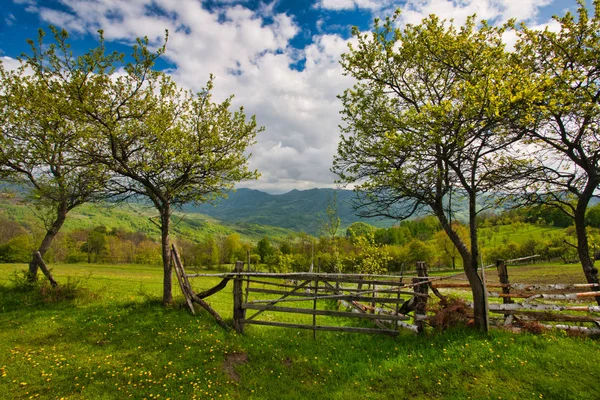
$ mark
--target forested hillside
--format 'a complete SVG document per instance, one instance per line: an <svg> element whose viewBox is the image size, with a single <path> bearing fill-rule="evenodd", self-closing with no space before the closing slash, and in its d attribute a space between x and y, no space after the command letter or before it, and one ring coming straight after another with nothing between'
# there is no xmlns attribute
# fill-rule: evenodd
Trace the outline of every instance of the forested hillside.
<svg viewBox="0 0 600 400"><path fill-rule="evenodd" d="M361 221L380 227L388 227L393 225L395 221L388 219L366 219L358 217L352 205L355 194L351 190L313 189L301 191L293 190L284 194L274 195L256 190L242 188L229 193L227 198L219 201L216 205L206 204L195 206L189 205L184 209L209 215L220 220L237 224L242 223L253 223L280 227L296 231L302 231L314 235L319 234L328 203L333 200L334 192L337 193L337 209L341 222L341 227L345 228L354 222Z"/></svg>

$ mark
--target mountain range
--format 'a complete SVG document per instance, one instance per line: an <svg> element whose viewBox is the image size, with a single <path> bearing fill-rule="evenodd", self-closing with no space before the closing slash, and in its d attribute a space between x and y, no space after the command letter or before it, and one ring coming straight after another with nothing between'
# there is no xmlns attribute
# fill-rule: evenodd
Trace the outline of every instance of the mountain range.
<svg viewBox="0 0 600 400"><path fill-rule="evenodd" d="M352 200L355 196L354 192L347 190L326 189L294 190L284 194L270 194L257 190L241 188L229 193L227 197L214 204L186 205L184 211L190 213L201 213L230 224L254 224L274 226L297 231L302 231L315 235L319 233L326 215L326 209L334 197L334 192L337 192L337 209L341 222L341 230L355 222L362 221L378 227L389 227L396 221L389 219L365 219L357 216L352 206Z"/></svg>

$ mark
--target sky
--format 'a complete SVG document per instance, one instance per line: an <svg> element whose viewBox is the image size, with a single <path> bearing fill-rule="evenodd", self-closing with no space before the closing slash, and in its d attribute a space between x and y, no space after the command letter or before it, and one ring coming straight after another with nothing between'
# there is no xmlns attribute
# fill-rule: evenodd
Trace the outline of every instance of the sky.
<svg viewBox="0 0 600 400"><path fill-rule="evenodd" d="M391 16L398 7L402 10L400 24L418 23L431 13L460 25L473 13L497 26L514 17L532 27L552 26L551 16L577 10L576 0L263 0L0 0L0 58L8 68L16 66L18 56L30 50L26 39L36 39L38 30L52 25L69 30L74 53L81 54L97 45L98 30L103 28L109 49L128 53L135 38L146 36L155 44L161 43L167 28L169 35L166 54L156 67L165 70L183 87L196 91L205 86L210 73L215 75L215 99L223 99L234 93L236 107L243 106L248 115L256 114L258 124L265 127L252 148L249 166L263 174L259 180L237 185L273 193L283 193L295 189L334 187L336 177L330 170L340 134L341 103L336 96L353 85L352 79L343 75L339 62L340 55L346 51L352 25L368 32L375 18Z"/></svg>

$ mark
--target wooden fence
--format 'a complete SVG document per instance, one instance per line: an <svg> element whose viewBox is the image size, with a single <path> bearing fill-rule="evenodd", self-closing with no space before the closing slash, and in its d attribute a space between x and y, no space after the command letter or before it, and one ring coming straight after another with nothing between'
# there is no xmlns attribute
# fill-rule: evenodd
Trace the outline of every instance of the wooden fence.
<svg viewBox="0 0 600 400"><path fill-rule="evenodd" d="M558 329L592 335L600 335L600 306L595 305L595 299L600 292L592 290L599 286L595 284L536 284L510 283L508 269L505 261L499 260L496 265L499 283L486 283L489 304L490 322L497 326L516 328L524 327L534 323L546 329ZM458 288L470 289L469 283L449 282L437 282L432 285L437 289Z"/></svg>
<svg viewBox="0 0 600 400"><path fill-rule="evenodd" d="M193 302L205 308L223 327L230 328L204 299L225 288L229 281L233 281L233 328L243 334L245 326L250 324L312 330L314 335L319 331L336 331L396 335L403 329L423 333L425 323L429 320L427 313L433 312L427 307L430 292L445 301L447 297L439 290L448 289L470 289L469 284L465 282L447 281L459 275L429 278L425 263L417 262L417 276L374 275L366 274L294 273L268 273L243 271L244 262L237 262L232 272L220 274L186 274L176 249L172 247L174 268L182 291L190 309L194 314ZM506 262L500 260L497 264L499 283L487 283L490 319L496 326L519 327L532 322L546 322L541 327L560 329L591 335L600 335L600 306L583 303L593 301L598 294L593 285L585 284L563 285L538 285L510 283ZM221 277L221 283L200 293L194 291L189 282L189 277ZM312 317L309 323L297 323L298 316ZM363 321L360 326L348 326L349 319ZM285 314L294 314L293 321L286 321Z"/></svg>

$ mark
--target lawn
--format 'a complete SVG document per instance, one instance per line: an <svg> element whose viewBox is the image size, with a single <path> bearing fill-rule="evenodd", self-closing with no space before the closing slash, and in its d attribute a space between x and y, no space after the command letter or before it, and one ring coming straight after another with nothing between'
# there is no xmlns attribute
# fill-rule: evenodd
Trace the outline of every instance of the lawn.
<svg viewBox="0 0 600 400"><path fill-rule="evenodd" d="M224 331L202 310L194 317L181 305L165 308L160 305L161 268L148 266L54 265L54 274L61 283L80 281L76 298L52 301L39 294L18 290L10 279L14 271L24 269L25 265L0 265L0 399L58 398L81 399L191 399L195 398L272 399L380 399L384 398L505 399L590 399L598 397L595 381L600 374L600 344L598 340L567 336L559 331L538 335L493 331L488 336L462 328L442 333L430 332L421 337L408 333L395 337L319 332L315 341L310 331L248 326L245 335ZM232 318L230 286L208 301L227 319ZM198 291L214 284L217 280L195 279L191 282ZM177 292L177 304L183 301Z"/></svg>

